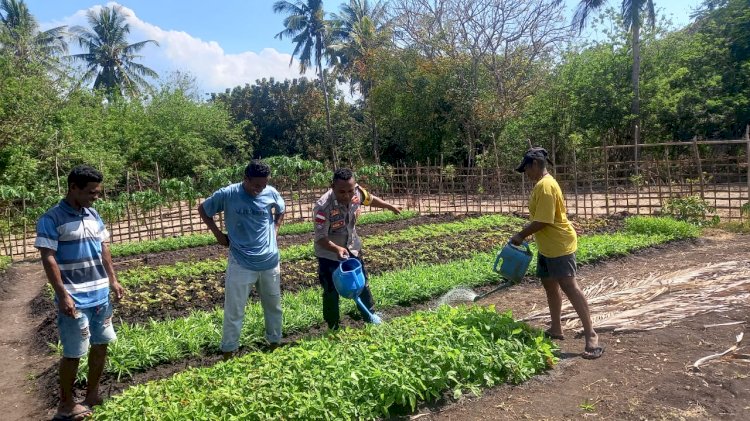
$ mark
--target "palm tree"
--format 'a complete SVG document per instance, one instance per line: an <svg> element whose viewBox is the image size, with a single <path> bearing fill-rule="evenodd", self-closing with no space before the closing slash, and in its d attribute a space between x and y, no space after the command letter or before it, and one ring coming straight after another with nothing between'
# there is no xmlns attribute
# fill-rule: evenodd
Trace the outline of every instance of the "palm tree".
<svg viewBox="0 0 750 421"><path fill-rule="evenodd" d="M67 44L64 39L66 26L62 26L39 32L39 25L23 0L0 0L0 47L4 50L10 51L23 65L36 61L42 63L47 69L52 70L56 69L55 57L67 52Z"/></svg>
<svg viewBox="0 0 750 421"><path fill-rule="evenodd" d="M336 64L340 72L348 77L353 91L356 85L362 97L365 110L369 108L374 160L379 164L379 150L377 136L377 128L373 111L370 106L368 99L374 84L374 79L371 73L371 69L376 51L388 45L391 38L391 27L386 15L386 5L379 0L373 5L367 0L350 0L348 4L341 4L340 9L340 14L333 14L334 29L333 34L334 43L331 48L336 58Z"/></svg>
<svg viewBox="0 0 750 421"><path fill-rule="evenodd" d="M322 64L330 38L329 23L325 18L322 0L298 0L293 3L286 0L279 0L273 4L273 12L286 14L283 23L285 29L274 36L279 39L290 36L295 46L290 63L290 67L296 55L298 57L300 73L304 73L309 68L313 61L322 85L325 105L327 134L331 149L334 166L338 164L337 152L333 139L331 124L327 79Z"/></svg>
<svg viewBox="0 0 750 421"><path fill-rule="evenodd" d="M98 12L90 9L87 13L87 18L92 30L79 27L72 28L79 45L88 52L71 55L72 60L83 61L86 65L86 71L82 79L84 83L94 79L94 89L104 89L110 99L120 95L133 96L139 96L143 90L149 90L150 86L145 77L158 78L157 73L151 69L134 61L142 56L135 54L151 43L158 46L157 41L151 40L142 41L132 44L128 44L127 39L130 29L120 6L102 7Z"/></svg>
<svg viewBox="0 0 750 421"><path fill-rule="evenodd" d="M621 9L621 14L626 28L630 30L632 43L633 61L631 80L633 88L633 99L631 108L631 112L635 117L633 124L633 134L635 147L634 154L636 165L636 172L638 172L638 146L640 134L639 84L640 62L640 31L643 24L642 17L642 13L646 11L646 19L648 24L653 28L655 21L655 9L653 0L622 0ZM602 7L606 2L606 0L581 0L573 20L574 24L579 25L579 31L583 30L586 19L591 12Z"/></svg>

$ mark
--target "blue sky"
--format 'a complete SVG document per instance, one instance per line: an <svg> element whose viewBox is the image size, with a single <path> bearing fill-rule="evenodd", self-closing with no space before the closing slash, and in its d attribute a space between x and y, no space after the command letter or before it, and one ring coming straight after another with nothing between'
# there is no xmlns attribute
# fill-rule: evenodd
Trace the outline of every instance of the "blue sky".
<svg viewBox="0 0 750 421"><path fill-rule="evenodd" d="M91 0L26 0L26 4L44 29L61 25L86 25L85 14L89 8L120 3L131 15L128 20L131 26L131 42L152 39L159 41L160 47L149 47L143 50L141 62L163 75L172 70L188 71L195 77L201 89L206 92L215 92L254 81L263 77L281 79L299 77L297 65L289 66L293 45L287 41L273 38L282 28L282 16L272 12L272 0L215 0L211 2L192 0L120 0L116 3ZM690 13L700 4L701 0L655 0L655 5L679 27L688 23ZM337 11L343 0L328 0L323 3L327 11ZM577 0L566 0L568 15L572 16ZM610 5L618 7L621 1L610 0Z"/></svg>

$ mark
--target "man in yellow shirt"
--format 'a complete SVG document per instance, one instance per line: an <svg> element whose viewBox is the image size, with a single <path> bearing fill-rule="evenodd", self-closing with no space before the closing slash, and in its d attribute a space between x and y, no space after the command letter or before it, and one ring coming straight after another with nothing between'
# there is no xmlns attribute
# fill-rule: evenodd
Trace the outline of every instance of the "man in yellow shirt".
<svg viewBox="0 0 750 421"><path fill-rule="evenodd" d="M585 347L582 357L589 359L599 358L605 349L599 345L597 334L593 328L587 301L576 281L576 265L575 254L577 247L577 235L567 218L563 194L558 183L547 171L547 163L552 164L545 149L537 147L528 150L516 171L525 174L532 181L537 182L531 193L529 204L530 222L509 240L512 244L519 245L529 236L534 234L538 248L537 273L545 289L551 318L551 327L546 331L547 335L555 339L564 339L561 323L562 291L567 297L576 311L584 327Z"/></svg>

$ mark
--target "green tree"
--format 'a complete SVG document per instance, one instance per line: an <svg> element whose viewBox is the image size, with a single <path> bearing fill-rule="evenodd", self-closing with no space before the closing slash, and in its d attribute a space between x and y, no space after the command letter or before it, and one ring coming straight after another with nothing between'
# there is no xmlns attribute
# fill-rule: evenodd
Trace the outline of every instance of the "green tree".
<svg viewBox="0 0 750 421"><path fill-rule="evenodd" d="M643 15L645 11L646 23L653 27L655 23L655 12L653 0L622 0L621 9L621 15L625 26L630 32L633 60L631 78L633 93L631 112L634 116L633 125L633 140L635 145L639 144L640 132L640 85L639 81L640 75L640 44L641 28L644 24ZM583 31L588 15L595 10L602 8L607 0L581 0L574 17L574 24L579 25L579 30ZM635 147L635 161L638 162L638 148Z"/></svg>
<svg viewBox="0 0 750 421"><path fill-rule="evenodd" d="M373 157L376 163L380 163L380 155L378 141L376 121L369 100L369 95L375 83L372 71L373 62L377 51L391 45L392 28L386 14L387 10L384 3L378 1L372 4L367 0L350 0L349 4L341 4L340 9L340 14L333 14L334 28L334 42L332 46L340 72L347 77L353 90L356 86L362 96L363 107L369 114L371 138Z"/></svg>
<svg viewBox="0 0 750 421"><path fill-rule="evenodd" d="M66 27L60 26L44 31L40 31L37 21L31 13L23 0L0 0L0 47L11 52L18 60L24 66L33 61L41 62L49 70L57 69L56 58L67 52L67 44L64 39Z"/></svg>
<svg viewBox="0 0 750 421"><path fill-rule="evenodd" d="M278 81L272 78L259 80L253 85L239 86L220 94L214 94L211 100L224 104L237 122L243 124L246 141L251 143L255 157L265 157L279 155L293 156L298 154L317 159L322 159L329 154L325 148L326 130L325 117L323 109L323 93L318 80L309 80L303 77L298 79ZM330 86L331 92L336 94L335 87Z"/></svg>
<svg viewBox="0 0 750 421"><path fill-rule="evenodd" d="M74 60L83 62L86 66L86 71L82 79L86 82L94 80L94 89L104 89L110 99L120 96L136 97L145 90L149 90L150 86L146 78L154 78L158 77L155 71L135 61L140 57L137 53L149 44L159 45L155 40L148 40L129 44L127 39L130 29L120 6L102 7L98 13L90 9L87 13L87 18L91 31L79 26L72 28L78 43L87 52L70 56Z"/></svg>
<svg viewBox="0 0 750 421"><path fill-rule="evenodd" d="M292 37L292 41L295 45L290 66L296 56L298 57L300 73L304 73L310 66L314 64L323 89L326 118L326 129L334 165L338 165L337 149L334 138L331 125L331 108L329 104L328 82L323 63L324 56L328 53L328 46L330 42L330 23L326 20L322 0L298 0L293 3L286 0L281 0L274 3L273 8L274 13L282 13L286 15L283 21L284 30L278 33L275 37L279 39L286 37Z"/></svg>

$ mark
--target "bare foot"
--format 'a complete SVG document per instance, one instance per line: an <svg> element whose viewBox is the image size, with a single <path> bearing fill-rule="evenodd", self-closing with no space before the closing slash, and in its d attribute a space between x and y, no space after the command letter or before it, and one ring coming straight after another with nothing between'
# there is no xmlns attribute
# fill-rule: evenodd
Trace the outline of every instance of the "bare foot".
<svg viewBox="0 0 750 421"><path fill-rule="evenodd" d="M599 345L598 336L595 331L591 334L585 334L585 345L586 349L590 349L597 348Z"/></svg>

